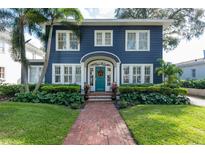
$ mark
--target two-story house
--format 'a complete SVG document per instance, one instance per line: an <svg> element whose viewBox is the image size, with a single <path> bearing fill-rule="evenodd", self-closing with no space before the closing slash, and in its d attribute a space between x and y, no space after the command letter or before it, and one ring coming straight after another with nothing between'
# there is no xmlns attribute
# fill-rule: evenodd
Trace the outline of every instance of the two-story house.
<svg viewBox="0 0 205 154"><path fill-rule="evenodd" d="M9 83L14 84L21 83L21 65L19 62L15 62L12 58L11 56L11 52L10 33L7 31L3 32L0 32L0 80L6 82L4 83ZM44 56L44 55L43 51L34 45L27 43L26 46L26 55L27 59L34 60L39 59L43 60ZM29 82L34 80L32 74L29 79ZM32 67L28 69L35 69Z"/></svg>
<svg viewBox="0 0 205 154"><path fill-rule="evenodd" d="M141 20L125 19L85 19L79 27L80 37L77 37L73 31L66 26L59 24L61 23L55 24L52 36L51 53L47 72L45 78L45 83L60 84L80 84L82 88L86 82L91 86L91 91L110 91L112 83L115 82L119 85L122 84L132 84L155 83L162 83L162 77L157 75L154 69L160 65L157 59L162 58L162 38L163 28L168 27L173 20L151 20L145 19Z"/></svg>

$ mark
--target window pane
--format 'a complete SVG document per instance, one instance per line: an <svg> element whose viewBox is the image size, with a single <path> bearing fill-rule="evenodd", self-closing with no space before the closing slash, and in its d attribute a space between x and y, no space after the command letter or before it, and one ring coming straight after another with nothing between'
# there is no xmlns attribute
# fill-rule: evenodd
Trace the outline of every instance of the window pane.
<svg viewBox="0 0 205 154"><path fill-rule="evenodd" d="M192 69L192 77L195 78L196 76L196 69Z"/></svg>
<svg viewBox="0 0 205 154"><path fill-rule="evenodd" d="M90 86L93 86L94 84L94 69L92 68L90 68Z"/></svg>
<svg viewBox="0 0 205 154"><path fill-rule="evenodd" d="M111 74L112 76L111 68L107 68L107 86L111 86Z"/></svg>
<svg viewBox="0 0 205 154"><path fill-rule="evenodd" d="M30 67L30 74L29 79L31 83L36 83L37 69L37 67Z"/></svg>
<svg viewBox="0 0 205 154"><path fill-rule="evenodd" d="M58 33L58 49L66 49L66 33Z"/></svg>
<svg viewBox="0 0 205 154"><path fill-rule="evenodd" d="M127 66L122 69L124 69L123 73L124 71L123 78L123 82L125 83L129 83L129 66Z"/></svg>
<svg viewBox="0 0 205 154"><path fill-rule="evenodd" d="M145 66L145 75L150 75L150 66Z"/></svg>
<svg viewBox="0 0 205 154"><path fill-rule="evenodd" d="M55 66L55 82L57 83L61 82L61 67L59 66Z"/></svg>
<svg viewBox="0 0 205 154"><path fill-rule="evenodd" d="M146 83L150 83L151 81L151 67L149 66L145 66L145 77L144 82Z"/></svg>
<svg viewBox="0 0 205 154"><path fill-rule="evenodd" d="M4 67L0 67L0 78L5 78L5 68Z"/></svg>
<svg viewBox="0 0 205 154"><path fill-rule="evenodd" d="M105 45L111 45L111 33L110 32L106 32L105 35Z"/></svg>
<svg viewBox="0 0 205 154"><path fill-rule="evenodd" d="M81 81L81 67L79 66L76 67L76 73L75 71L76 78L75 76L76 83L80 83Z"/></svg>
<svg viewBox="0 0 205 154"><path fill-rule="evenodd" d="M102 33L98 33L100 32L96 33L96 38L97 36L96 41L97 46L98 45L102 45Z"/></svg>
<svg viewBox="0 0 205 154"><path fill-rule="evenodd" d="M139 32L139 49L142 50L147 50L148 48L148 33L146 32Z"/></svg>
<svg viewBox="0 0 205 154"><path fill-rule="evenodd" d="M127 49L131 50L135 50L136 48L136 33L128 33L127 36Z"/></svg>
<svg viewBox="0 0 205 154"><path fill-rule="evenodd" d="M78 40L77 36L73 33L70 33L70 49L76 49L74 50L78 49Z"/></svg>

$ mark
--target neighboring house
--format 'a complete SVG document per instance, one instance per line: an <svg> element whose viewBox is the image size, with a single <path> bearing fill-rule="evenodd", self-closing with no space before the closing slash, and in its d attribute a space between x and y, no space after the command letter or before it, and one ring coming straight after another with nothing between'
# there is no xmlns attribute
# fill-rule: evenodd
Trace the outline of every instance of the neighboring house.
<svg viewBox="0 0 205 154"><path fill-rule="evenodd" d="M204 58L197 59L189 61L183 62L177 64L175 64L183 70L183 73L181 77L182 80L192 80L201 79L205 79L205 51L203 51L204 53Z"/></svg>
<svg viewBox="0 0 205 154"><path fill-rule="evenodd" d="M21 81L21 64L18 62L16 62L12 59L11 54L10 33L6 31L7 32L0 32L0 80L2 80L6 83L13 83L13 84L22 82ZM44 57L44 53L40 49L29 43L27 43L26 46L26 55L27 59L43 59Z"/></svg>
<svg viewBox="0 0 205 154"><path fill-rule="evenodd" d="M132 84L155 83L162 83L162 77L157 75L154 69L160 65L157 59L162 58L162 39L163 27L169 26L172 20L153 20L113 19L86 19L79 27L80 37L78 38L73 31L66 26L64 26L59 23L54 26L52 37L51 52L49 63L45 79L45 83L60 84L80 84L82 89L85 83L87 83L91 86L91 91L110 91L112 83L115 82L119 85L122 84ZM38 63L32 64L37 67ZM71 20L70 22L75 22Z"/></svg>

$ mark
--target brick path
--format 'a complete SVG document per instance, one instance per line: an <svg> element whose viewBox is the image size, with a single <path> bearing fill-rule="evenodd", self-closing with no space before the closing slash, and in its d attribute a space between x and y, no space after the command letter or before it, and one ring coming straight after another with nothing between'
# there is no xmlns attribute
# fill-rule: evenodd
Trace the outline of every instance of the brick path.
<svg viewBox="0 0 205 154"><path fill-rule="evenodd" d="M116 145L131 144L135 144L131 136L125 123L112 103L109 103L101 102L99 103L88 103L85 107L81 112L80 115L75 123L71 129L70 133L68 135L65 139L64 144L70 144L85 145L83 144L93 145L104 144L102 145L112 144Z"/></svg>

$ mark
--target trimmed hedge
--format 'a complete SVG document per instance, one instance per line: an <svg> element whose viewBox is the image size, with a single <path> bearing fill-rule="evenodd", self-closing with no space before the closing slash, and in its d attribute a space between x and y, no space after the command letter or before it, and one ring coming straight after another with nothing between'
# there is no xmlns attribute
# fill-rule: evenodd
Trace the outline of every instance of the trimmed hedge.
<svg viewBox="0 0 205 154"><path fill-rule="evenodd" d="M17 93L13 99L12 100L12 101L17 102L37 103L42 103L55 104L69 106L74 109L78 109L81 108L84 103L84 100L80 93L67 93L63 92L51 93L42 92L38 92L34 94L32 93Z"/></svg>
<svg viewBox="0 0 205 154"><path fill-rule="evenodd" d="M62 92L75 93L79 93L80 91L80 86L78 85L45 85L41 87L40 90L48 93L53 93Z"/></svg>
<svg viewBox="0 0 205 154"><path fill-rule="evenodd" d="M120 86L119 88L119 92L122 94L127 93L131 93L135 92L140 93L151 93L155 92L167 95L175 94L176 95L185 95L189 92L184 88L172 88L160 86L152 86L146 87L130 86Z"/></svg>
<svg viewBox="0 0 205 154"><path fill-rule="evenodd" d="M187 88L192 88L201 89L205 89L205 79L203 80L182 80L181 82L181 86Z"/></svg>

